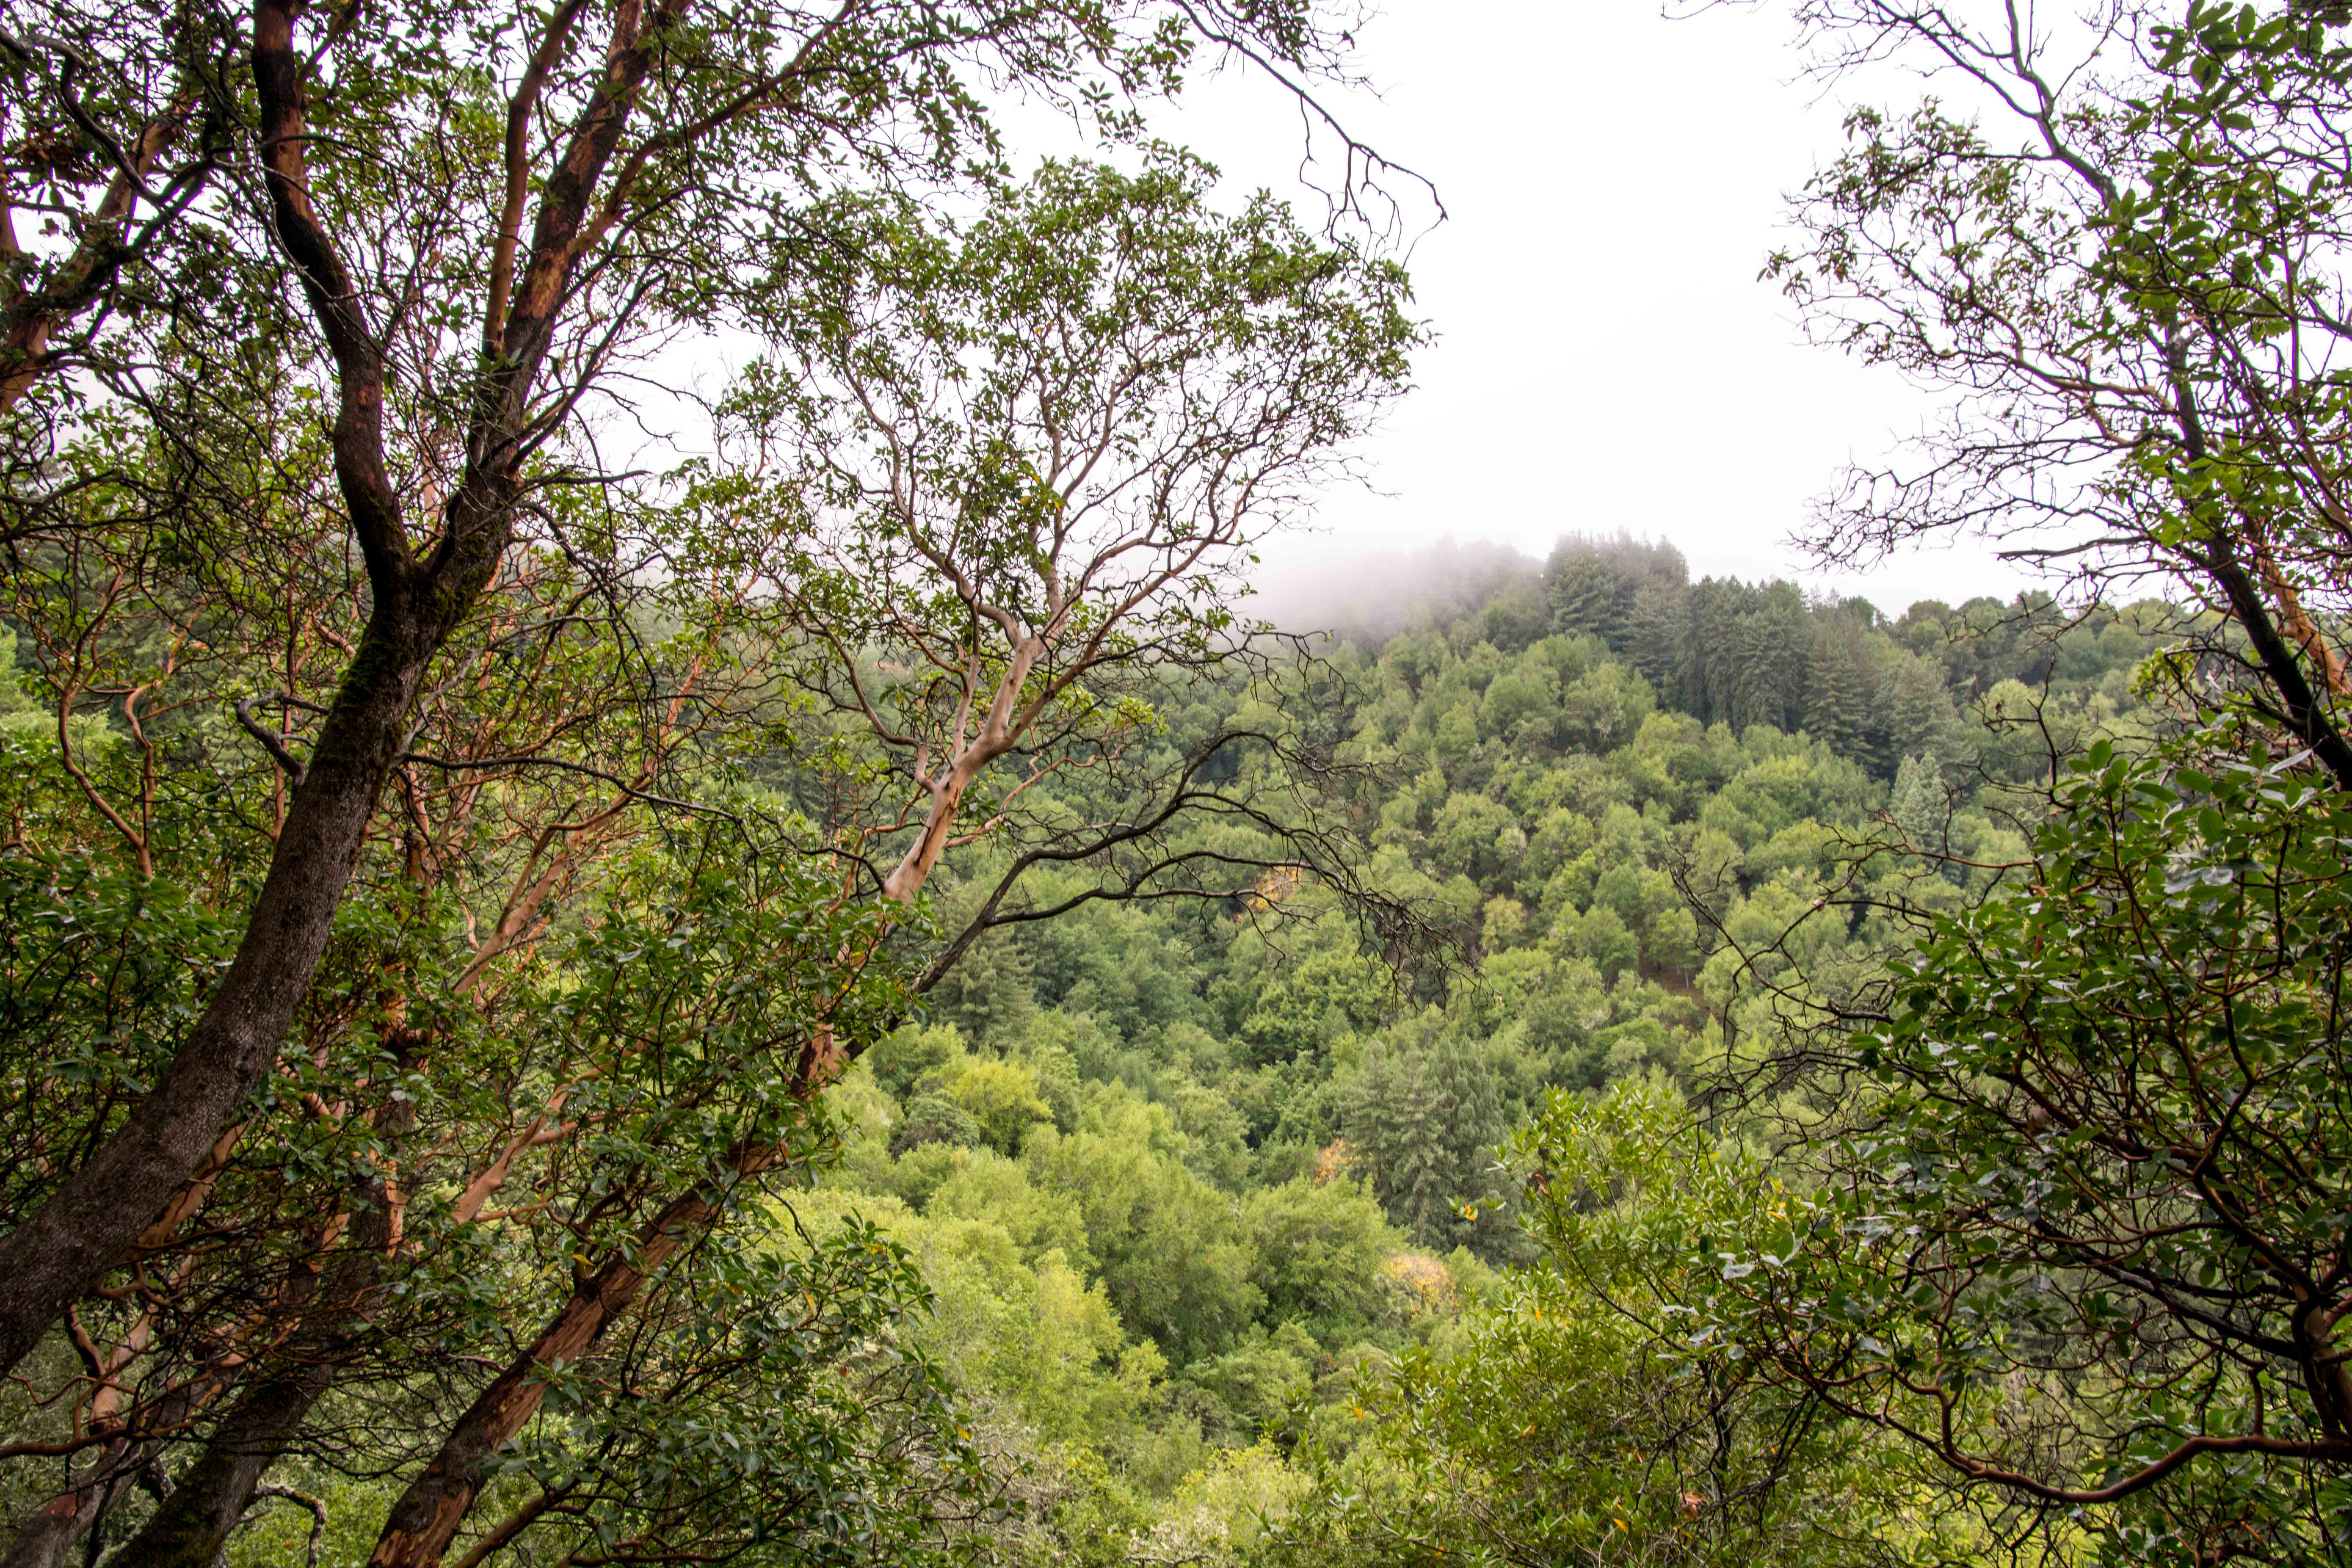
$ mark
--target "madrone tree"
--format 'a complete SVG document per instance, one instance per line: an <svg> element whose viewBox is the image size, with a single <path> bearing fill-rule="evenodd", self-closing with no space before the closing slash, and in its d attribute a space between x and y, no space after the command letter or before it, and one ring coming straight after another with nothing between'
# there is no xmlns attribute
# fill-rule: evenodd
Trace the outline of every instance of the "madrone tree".
<svg viewBox="0 0 2352 1568"><path fill-rule="evenodd" d="M709 471L697 488L700 539L679 560L698 572L704 548L767 585L751 598L754 633L802 656L784 666L797 702L844 751L814 823L844 871L845 896L892 933L952 847L991 841L1004 863L987 899L916 982L934 981L980 929L1045 911L1005 902L1039 861L1092 869L1091 897L1239 897L1277 861L1352 886L1337 842L1317 828L1307 798L1270 798L1202 779L1206 757L1251 738L1289 755L1287 737L1215 735L1191 755L1151 757L1150 684L1247 659L1226 606L1249 543L1331 468L1336 450L1400 388L1417 330L1402 313L1402 275L1310 239L1265 200L1230 219L1208 207L1206 171L1180 161L1137 174L1055 164L956 237L929 231L898 203L861 203L874 225L860 250L776 334L797 357L793 395L772 406L772 379L755 372L740 407L751 450L794 453L772 480L755 466ZM557 1368L599 1342L661 1262L727 1215L728 1205L690 1178L555 1305L542 1331L478 1394L391 1511L372 1564L438 1562L507 1444L537 1412ZM1099 822L1022 805L1033 787L1064 771L1101 771L1119 813ZM801 1101L880 1033L870 1027L814 1032L793 1067ZM730 1180L754 1175L788 1153L782 1139L749 1136L722 1152ZM1220 817L1248 831L1248 844L1187 837ZM862 971L866 950L853 944L843 967Z"/></svg>
<svg viewBox="0 0 2352 1568"><path fill-rule="evenodd" d="M1864 1126L1819 1150L1821 1184L1777 1198L1765 1235L1718 1232L1697 1246L1711 1277L1689 1297L1694 1344L1728 1342L1832 1412L1904 1439L1971 1489L2010 1500L2009 1529L2028 1542L2095 1542L2116 1562L2337 1561L2352 1457L2352 1392L2342 1340L2352 1283L2345 1171L2352 1137L2345 1114L2345 802L2325 781L2223 749L2131 760L2103 742L2070 764L2017 888L1950 917L1899 964L1885 1016L1849 1037Z"/></svg>
<svg viewBox="0 0 2352 1568"><path fill-rule="evenodd" d="M359 616L347 631L291 616L276 679L238 696L268 714L315 713L297 746L278 731L289 784L224 968L120 1118L51 1152L0 1241L0 1364L14 1367L194 1184L273 1067L320 963L387 784L415 749L416 704L445 651L526 543L568 552L570 513L630 482L609 422L660 350L757 317L799 275L790 259L837 247L815 219L831 192L952 184L990 169L996 147L984 91L1030 92L1124 135L1144 97L1173 87L1202 44L1233 45L1280 70L1326 70L1336 58L1324 18L1310 7L1074 4L956 6L858 0L815 7L705 7L693 0L314 11L295 0L257 0L249 11L179 5L0 13L9 124L0 321L9 541L22 561L109 539L116 558L72 579L79 604L119 609L146 595L158 571L255 594L285 518L330 516ZM67 770L76 702L111 702L133 732L187 662L215 656L213 638L174 626L144 656L142 678L66 679L56 715ZM86 798L151 872L151 822L91 781Z"/></svg>
<svg viewBox="0 0 2352 1568"><path fill-rule="evenodd" d="M1800 239L1769 264L1817 336L1945 394L1946 416L1902 462L1851 472L1810 542L1825 560L1861 562L1940 530L1989 534L2012 557L2071 570L2094 592L2130 584L2197 596L2231 625L2179 696L2193 710L2223 680L2349 788L2352 763L2334 707L2351 689L2341 646L2346 552L2352 540L2341 458L2346 447L2346 100L2352 58L2324 5L2160 5L2108 0L2063 22L2020 7L1925 7L1889 0L1802 0L1795 7L1822 72L1863 85L1886 64L1923 70L1938 94L1902 110L1857 109L1848 116L1849 150L1813 179L1791 207Z"/></svg>
<svg viewBox="0 0 2352 1568"><path fill-rule="evenodd" d="M721 453L641 488L551 499L549 542L514 550L432 670L357 867L370 899L340 915L290 1054L117 1276L70 1309L74 1347L29 1363L51 1417L17 1456L74 1463L63 1488L29 1487L17 1562L50 1562L116 1508L137 1562L208 1563L288 1458L384 1477L372 1562L435 1563L470 1531L469 1560L568 1531L652 1557L795 1549L904 1558L933 1515L971 1509L980 1488L929 1372L875 1337L916 1297L876 1237L793 1244L770 1195L824 1145L818 1091L988 927L1092 897L1241 897L1273 866L1349 884L1347 844L1318 817L1313 737L1297 723L1170 745L1150 705L1186 678L1244 676L1264 659L1227 608L1253 539L1283 521L1401 385L1415 338L1397 270L1303 232L1273 203L1218 213L1205 169L1170 156L1136 174L1052 164L959 230L900 194L837 194L810 221L840 239L751 320L789 375L754 367L729 405ZM225 701L224 679L258 679L251 660L202 677L213 727L85 742L115 772L70 780L71 718L24 773L50 813L29 903L61 931L117 905L58 889L55 853L80 866L109 787L157 777L152 848L175 854L184 817L252 860L238 808L264 821L317 765L307 698ZM57 998L14 1070L30 1086L92 1043L78 997L184 1017L235 918L200 909L158 953L131 927L100 944L56 943L68 987L30 963L16 994ZM991 879L957 928L933 932L921 895L960 847ZM226 816L183 768L224 743L263 752ZM131 1090L115 1064L81 1077L80 1126L99 1132ZM231 609L173 576L179 621L230 627ZM122 658L153 647L155 616L104 620ZM133 910L160 902L136 864L110 873ZM54 1146L58 1119L26 1101L25 1147ZM1041 864L1058 869L1053 904L1029 901L1022 879ZM51 599L74 605L89 574L59 571ZM127 1500L152 1474L171 1481L152 1507ZM1222 765L1244 747L1273 761L1255 773ZM846 1386L816 1376L826 1355L858 1375Z"/></svg>
<svg viewBox="0 0 2352 1568"><path fill-rule="evenodd" d="M876 1238L778 1240L766 1187L824 1146L814 1093L970 942L923 919L923 887L958 842L998 858L976 924L1051 912L1018 897L1024 868L1062 868L1057 898L1237 892L1273 865L1345 875L1344 845L1314 827L1309 752L1294 729L1168 746L1148 707L1158 681L1252 665L1225 605L1248 550L1397 389L1413 335L1396 272L1301 233L1273 205L1216 214L1201 169L1053 170L1022 193L992 163L980 79L1094 106L1118 133L1204 36L1317 69L1332 62L1310 15L1047 6L993 12L854 4L821 14L702 16L688 6L437 17L131 12L7 35L15 115L50 111L75 132L27 129L12 187L62 231L12 250L7 612L39 722L7 734L8 1061L6 1340L25 1398L12 1412L13 1563L53 1563L130 1533L136 1561L210 1563L289 1456L393 1482L356 1545L383 1562L436 1562L469 1528L473 1560L564 1530L649 1556L797 1550L903 1555L928 1506L973 1495L933 1373L889 1350L889 1321L919 1294ZM720 458L666 476L606 452L657 354L714 324L803 378L787 407L760 373L728 402ZM993 355L1004 395L921 437L928 554L892 553L898 518L850 494L874 421L849 403L844 365L921 408L946 405ZM1118 374L1055 403L1055 421L1185 433L1163 448L1102 442L1075 468L1034 418L1015 350L1077 322ZM1006 209L956 235L925 202L949 182ZM1080 817L1023 783L1076 772L1096 785ZM903 674L950 646L965 705ZM1298 788L1270 795L1227 764L1251 744ZM743 1455L824 1457L756 1471Z"/></svg>

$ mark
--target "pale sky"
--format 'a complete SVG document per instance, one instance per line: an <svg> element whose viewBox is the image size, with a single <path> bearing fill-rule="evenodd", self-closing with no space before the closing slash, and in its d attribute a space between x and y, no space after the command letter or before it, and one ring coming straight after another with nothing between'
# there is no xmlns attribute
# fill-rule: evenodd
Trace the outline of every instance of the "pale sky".
<svg viewBox="0 0 2352 1568"><path fill-rule="evenodd" d="M1433 179L1451 217L1419 239L1411 258L1418 304L1440 337L1420 361L1417 386L1366 455L1376 494L1333 492L1321 507L1321 532L1267 551L1269 574L1286 577L1326 560L1453 539L1498 541L1539 557L1560 532L1631 531L1670 539L1689 557L1693 574L1790 575L1812 587L1863 594L1891 613L1916 598L2012 593L2028 581L1979 549L1910 554L1862 579L1811 574L1786 541L1847 459L1880 458L1919 425L1929 405L1898 378L1802 343L1790 307L1757 275L1781 222L1781 196L1838 150L1843 101L1801 79L1785 10L1726 6L1682 21L1661 18L1654 0L1387 0L1387 11L1359 35L1361 65L1381 96L1333 99L1352 131ZM1236 185L1295 194L1301 134L1296 110L1263 82L1231 77L1197 90L1163 130L1217 163Z"/></svg>

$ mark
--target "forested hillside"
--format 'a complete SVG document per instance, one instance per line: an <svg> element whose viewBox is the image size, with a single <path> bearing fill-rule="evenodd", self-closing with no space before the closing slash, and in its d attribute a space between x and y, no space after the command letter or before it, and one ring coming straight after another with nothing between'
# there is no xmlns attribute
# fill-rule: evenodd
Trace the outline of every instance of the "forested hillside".
<svg viewBox="0 0 2352 1568"><path fill-rule="evenodd" d="M1676 1100L1737 1068L1784 974L1871 976L1907 933L1887 915L1854 910L1778 942L1824 895L1892 887L1908 907L1956 907L2021 858L2032 786L2049 778L2051 749L2148 736L2161 720L2131 694L2135 669L2178 628L2163 605L2074 614L2048 601L1919 604L1893 618L1859 601L1811 601L1791 584L1697 580L1670 544L1572 538L1484 598L1385 639L1320 643L1315 679L1170 691L1168 739L1320 701L1364 776L1349 805L1369 827L1369 882L1426 919L1439 961L1392 970L1349 916L1301 889L1269 880L1261 905L1093 908L989 936L934 994L926 1016L866 1056L834 1096L845 1153L810 1200L818 1214L858 1213L910 1246L940 1310L924 1331L987 1421L985 1443L1028 1460L1044 1513L1026 1549L1108 1563L1205 1550L1307 1485L1298 1447L1341 1454L1358 1442L1376 1371L1410 1348L1458 1356L1495 1331L1506 1273L1541 1260L1497 1160L1500 1145L1556 1101L1625 1084Z"/></svg>

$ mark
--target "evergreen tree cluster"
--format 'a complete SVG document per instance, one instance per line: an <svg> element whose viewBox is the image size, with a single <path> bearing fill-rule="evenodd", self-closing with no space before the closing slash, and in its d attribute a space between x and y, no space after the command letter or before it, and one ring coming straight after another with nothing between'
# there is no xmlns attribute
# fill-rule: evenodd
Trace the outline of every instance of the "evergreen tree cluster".
<svg viewBox="0 0 2352 1568"><path fill-rule="evenodd" d="M1893 619L1862 598L1811 597L1788 580L1756 583L1709 576L1692 582L1683 555L1672 544L1618 537L1564 536L1538 571L1520 573L1469 613L1437 608L1412 630L1517 656L1545 637L1591 638L1643 680L1659 706L1739 731L1759 724L1804 732L1882 781L1891 781L1906 757L1925 756L1952 766L1968 750L1960 717L2008 681L2029 693L2059 689L2079 701L2100 697L2110 715L2130 705L2129 678L2139 658L2186 625L2179 610L2158 601L2074 610L2041 593L2007 602L1981 596L1958 605L1923 600Z"/></svg>

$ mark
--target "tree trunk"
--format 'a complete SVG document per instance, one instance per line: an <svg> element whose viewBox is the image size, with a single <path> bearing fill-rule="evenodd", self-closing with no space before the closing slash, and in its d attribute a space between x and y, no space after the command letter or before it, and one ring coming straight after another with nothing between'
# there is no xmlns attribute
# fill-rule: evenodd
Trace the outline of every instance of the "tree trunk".
<svg viewBox="0 0 2352 1568"><path fill-rule="evenodd" d="M426 665L477 596L507 539L504 516L457 514L435 562L423 569L410 552L383 454L383 356L358 293L311 208L293 0L257 0L250 58L262 111L263 155L274 220L332 351L341 398L331 437L339 488L365 554L373 599L368 623L320 732L304 781L296 791L230 970L161 1075L108 1142L0 1243L0 1373L13 1369L68 1306L120 1261L199 1165L265 1074L318 965L382 785L404 742L407 715Z"/></svg>
<svg viewBox="0 0 2352 1568"><path fill-rule="evenodd" d="M112 1494L152 1458L156 1444L117 1438L64 1490L22 1520L0 1568L63 1568L70 1552L97 1522Z"/></svg>
<svg viewBox="0 0 2352 1568"><path fill-rule="evenodd" d="M305 783L295 794L268 874L229 972L170 1063L122 1126L91 1159L0 1243L0 1372L13 1368L69 1305L125 1255L198 1167L268 1070L320 960L381 788L404 738L407 714L427 661L451 626L425 622L410 592L379 596L356 655L320 731Z"/></svg>
<svg viewBox="0 0 2352 1568"><path fill-rule="evenodd" d="M426 667L489 583L511 537L520 432L600 183L665 32L680 21L688 0L662 0L642 29L635 7L621 8L606 73L587 102L548 181L520 289L504 329L504 354L486 382L467 434L468 462L431 556L420 561L409 543L384 448L385 363L381 336L313 204L301 78L308 68L293 35L301 0L254 0L251 55L269 221L296 273L333 361L340 402L330 437L338 489L364 560L373 600L368 623L320 731L235 958L217 991L124 1126L36 1211L0 1241L0 1374L13 1369L69 1306L119 1260L168 1205L263 1078L319 963L382 786L405 742L407 717Z"/></svg>
<svg viewBox="0 0 2352 1568"><path fill-rule="evenodd" d="M119 1562L144 1568L211 1568L251 1505L268 1470L297 1437L317 1401L332 1387L355 1334L383 1299L394 1221L389 1179L379 1169L352 1196L358 1215L346 1234L346 1248L320 1280L317 1259L307 1265L297 1327L283 1347L215 1425L203 1451L119 1556ZM391 1100L372 1119L387 1136L407 1131L415 1118L411 1102Z"/></svg>
<svg viewBox="0 0 2352 1568"><path fill-rule="evenodd" d="M532 1344L508 1364L457 1420L431 1462L393 1506L367 1568L431 1568L439 1563L476 1500L492 1457L535 1415L545 1395L541 1369L557 1361L571 1363L591 1351L634 1302L646 1279L720 1213L719 1204L698 1193L674 1200L641 1229L635 1249L611 1259L580 1286ZM738 1176L750 1176L773 1158L765 1152L733 1163Z"/></svg>
<svg viewBox="0 0 2352 1568"><path fill-rule="evenodd" d="M116 1559L136 1568L212 1568L254 1500L264 1475L297 1435L319 1397L333 1384L333 1367L325 1363L281 1368L245 1392L212 1433L203 1452Z"/></svg>

